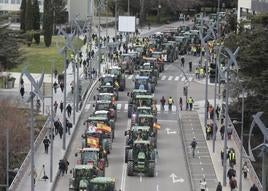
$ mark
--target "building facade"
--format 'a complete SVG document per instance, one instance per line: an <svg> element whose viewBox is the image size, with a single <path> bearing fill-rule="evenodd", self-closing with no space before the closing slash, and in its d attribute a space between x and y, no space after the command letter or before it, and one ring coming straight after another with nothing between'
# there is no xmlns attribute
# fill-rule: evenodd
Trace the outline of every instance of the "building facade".
<svg viewBox="0 0 268 191"><path fill-rule="evenodd" d="M242 18L242 20L246 19L248 14L255 14L268 12L268 0L238 0L237 21L238 20L239 22Z"/></svg>

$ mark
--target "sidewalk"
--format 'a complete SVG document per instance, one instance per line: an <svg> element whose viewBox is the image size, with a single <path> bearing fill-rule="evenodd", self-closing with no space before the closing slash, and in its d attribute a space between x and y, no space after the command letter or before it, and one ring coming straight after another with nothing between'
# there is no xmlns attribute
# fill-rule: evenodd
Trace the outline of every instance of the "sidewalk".
<svg viewBox="0 0 268 191"><path fill-rule="evenodd" d="M223 182L223 168L221 162L221 158L220 154L224 147L224 142L221 138L219 131L220 125L218 120L218 130L216 135L215 148L215 152L214 154L212 149L213 145L213 141L211 140L206 140L206 141L212 161L216 174L218 181ZM240 159L240 152L239 147L235 142L233 139L233 135L230 141L229 139L227 143L228 144L228 148L234 148L236 155L236 166L235 164L234 168L236 171L236 178L238 186L239 186L239 179L240 173L239 168L240 162L239 157ZM204 104L205 106L205 101L196 101L194 105L194 110L198 111L199 118L203 128L202 128L204 136L206 136L206 134L204 126L204 119L205 109ZM242 183L242 190L245 191L249 191L253 183L252 179L248 173L248 177L246 180L243 176ZM223 191L229 191L230 189L228 180L228 176L227 178L227 186L223 187ZM227 162L227 173L229 169L228 161ZM209 100L209 102L213 104L213 100ZM217 103L219 103L219 100L217 100ZM216 190L216 185L215 188Z"/></svg>

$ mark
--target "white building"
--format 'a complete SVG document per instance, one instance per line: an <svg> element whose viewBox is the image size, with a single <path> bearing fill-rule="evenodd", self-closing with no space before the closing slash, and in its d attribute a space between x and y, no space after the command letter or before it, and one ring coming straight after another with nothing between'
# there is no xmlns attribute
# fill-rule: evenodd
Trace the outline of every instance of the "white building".
<svg viewBox="0 0 268 191"><path fill-rule="evenodd" d="M15 12L20 10L21 2L21 0L0 0L0 12ZM43 12L43 1L45 0L38 0L40 7L40 12Z"/></svg>
<svg viewBox="0 0 268 191"><path fill-rule="evenodd" d="M268 0L238 0L238 10L237 18L239 22L242 19L246 19L246 16L249 14L255 14L259 13L268 12Z"/></svg>

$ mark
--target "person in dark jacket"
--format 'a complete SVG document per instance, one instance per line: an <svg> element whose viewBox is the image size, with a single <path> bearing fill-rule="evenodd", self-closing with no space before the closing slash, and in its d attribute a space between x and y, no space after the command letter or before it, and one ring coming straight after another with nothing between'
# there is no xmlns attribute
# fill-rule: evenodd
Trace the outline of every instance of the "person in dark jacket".
<svg viewBox="0 0 268 191"><path fill-rule="evenodd" d="M59 163L59 175L63 176L66 168L65 165L65 161L64 160L60 160Z"/></svg>
<svg viewBox="0 0 268 191"><path fill-rule="evenodd" d="M48 154L48 149L50 142L50 141L47 137L46 135L45 138L43 141L44 146L45 150L45 153Z"/></svg>
<svg viewBox="0 0 268 191"><path fill-rule="evenodd" d="M256 185L254 183L253 185L250 189L250 191L258 191L258 189Z"/></svg>
<svg viewBox="0 0 268 191"><path fill-rule="evenodd" d="M222 186L220 181L217 186L216 191L222 191Z"/></svg>

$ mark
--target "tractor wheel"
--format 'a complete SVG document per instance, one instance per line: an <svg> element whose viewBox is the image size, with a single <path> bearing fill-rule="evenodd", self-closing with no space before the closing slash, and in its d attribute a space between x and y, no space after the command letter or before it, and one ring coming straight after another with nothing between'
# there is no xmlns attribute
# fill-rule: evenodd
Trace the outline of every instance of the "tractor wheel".
<svg viewBox="0 0 268 191"><path fill-rule="evenodd" d="M150 177L154 177L155 175L155 164L153 163L149 163L148 172L148 176Z"/></svg>
<svg viewBox="0 0 268 191"><path fill-rule="evenodd" d="M125 148L125 163L128 163L128 150L129 149Z"/></svg>
<svg viewBox="0 0 268 191"><path fill-rule="evenodd" d="M127 166L127 175L129 176L133 176L134 164L134 162L132 161L128 161Z"/></svg>

